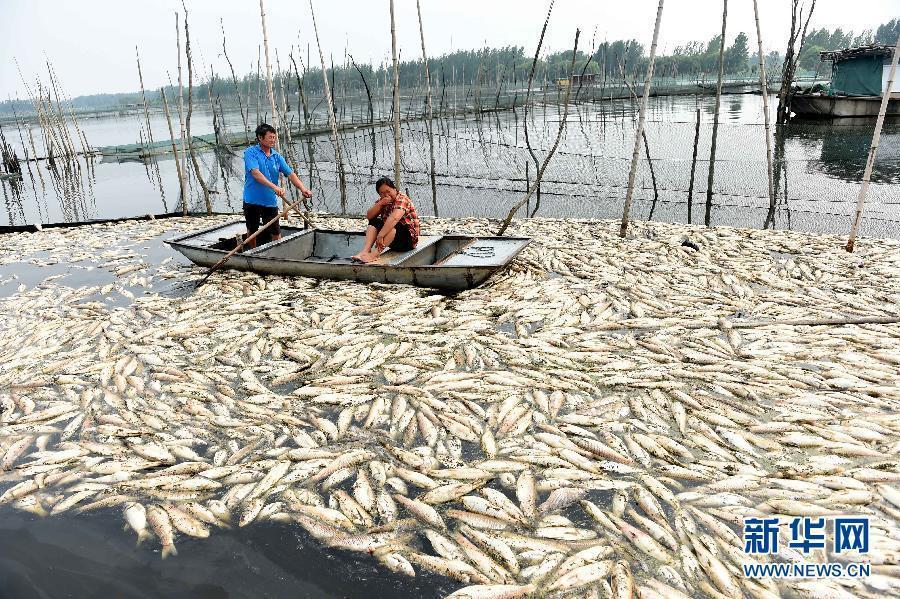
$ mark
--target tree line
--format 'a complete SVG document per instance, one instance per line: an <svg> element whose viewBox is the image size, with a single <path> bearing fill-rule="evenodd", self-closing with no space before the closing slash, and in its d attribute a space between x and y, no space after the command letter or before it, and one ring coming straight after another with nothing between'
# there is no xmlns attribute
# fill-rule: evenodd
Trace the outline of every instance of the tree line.
<svg viewBox="0 0 900 599"><path fill-rule="evenodd" d="M511 90L524 88L534 57L526 55L524 46L459 50L428 59L437 102L442 89L454 86L479 86ZM579 50L575 62L575 72L601 76L613 84L621 81L622 73L631 80L641 78L648 64L646 49L638 40L603 41L587 52ZM900 31L900 19L893 19L875 28L856 33L838 28L832 31L824 28L810 30L803 43L798 64L802 70L815 71L819 65L819 52L873 43L894 44ZM357 64L351 55L332 57L327 72L335 95L363 95L367 85L374 100L391 94L392 66L388 61L380 64ZM719 34L706 41L693 41L673 48L670 53L657 56L655 70L657 77L702 77L718 70ZM289 59L281 64L282 71L274 73L276 90L280 90L282 81L293 109L300 85L309 96L322 94L323 84L320 67L310 68L308 56L294 48ZM754 76L758 64L757 53L751 53L748 34L740 32L724 52L724 70L730 76ZM566 75L571 64L572 50L544 54L536 62L535 85L544 86ZM141 102L140 92L78 96L72 100L76 110L85 111L119 108ZM231 78L219 72L194 88L199 98L205 98L209 87L213 96L236 101L235 86ZM424 84L423 60L401 60L399 74L401 89L421 88ZM255 103L258 92L265 96L264 65L257 71L250 72L237 79L243 98ZM30 114L33 109L28 100L5 100L0 103L0 116L11 116L14 110L20 114ZM781 67L782 54L773 50L765 58L766 69L773 73ZM148 101L161 103L158 91L147 90ZM166 87L167 96L177 96L177 86Z"/></svg>

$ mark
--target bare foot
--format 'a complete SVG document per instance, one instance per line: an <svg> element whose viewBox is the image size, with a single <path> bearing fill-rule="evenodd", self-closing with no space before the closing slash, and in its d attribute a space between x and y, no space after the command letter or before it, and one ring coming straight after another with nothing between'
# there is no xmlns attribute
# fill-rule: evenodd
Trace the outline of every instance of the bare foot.
<svg viewBox="0 0 900 599"><path fill-rule="evenodd" d="M363 261L363 262L367 264L375 262L378 258L381 252L371 252L373 253L368 253L361 255L359 259Z"/></svg>

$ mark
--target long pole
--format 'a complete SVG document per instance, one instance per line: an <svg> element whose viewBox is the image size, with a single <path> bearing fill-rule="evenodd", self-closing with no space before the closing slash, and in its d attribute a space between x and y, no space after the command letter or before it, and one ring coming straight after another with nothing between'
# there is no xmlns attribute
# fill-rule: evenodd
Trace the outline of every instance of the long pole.
<svg viewBox="0 0 900 599"><path fill-rule="evenodd" d="M269 49L263 0L259 1L262 26L267 80L267 87L273 123L273 127L278 131L278 116L276 111L276 107L274 91L272 80L271 67L269 55Z"/></svg>
<svg viewBox="0 0 900 599"><path fill-rule="evenodd" d="M759 72L764 114L765 135L767 158L766 162L768 181L768 187L770 206L774 206L775 202L773 167L770 127L770 119L768 101L768 91L764 60L763 46L762 43L757 0L753 0L753 4L758 44L759 64Z"/></svg>
<svg viewBox="0 0 900 599"><path fill-rule="evenodd" d="M323 89L329 112L329 118L332 134L332 141L335 153L336 169L338 174L341 198L341 213L346 215L346 186L345 173L343 164L340 140L336 123L335 111L330 87L324 61L324 57L319 39L312 0L309 0L309 3L317 45L319 53L321 69L323 77Z"/></svg>
<svg viewBox="0 0 900 599"><path fill-rule="evenodd" d="M253 240L281 218L286 218L290 210L298 206L304 199L301 193L301 198L290 204L286 204L284 210L269 221L261 226L258 230L238 243L236 247L210 268L198 282L194 288L198 288L205 283L209 276L227 262L231 257L237 253L249 242Z"/></svg>
<svg viewBox="0 0 900 599"><path fill-rule="evenodd" d="M717 87L712 134L706 195L706 202L704 224L710 227L711 217L712 203L717 135L724 68L724 54L725 38L727 15L727 0L723 0L722 32L721 30L719 57Z"/></svg>
<svg viewBox="0 0 900 599"><path fill-rule="evenodd" d="M394 182L397 189L401 188L400 172L401 170L400 147L400 106L399 83L399 70L396 35L395 22L394 0L390 0L390 12L393 66L393 88L394 154Z"/></svg>
<svg viewBox="0 0 900 599"><path fill-rule="evenodd" d="M628 182L628 186L620 229L620 237L624 238L627 232L637 167L638 163L645 119L646 109L648 102L654 66L657 43L663 9L664 0L660 0L659 2L649 59L647 74L645 81L637 128L635 138Z"/></svg>
<svg viewBox="0 0 900 599"><path fill-rule="evenodd" d="M188 74L188 107L185 125L186 134L188 141L188 149L194 170L195 177L200 185L204 195L204 200L208 214L212 214L212 208L209 191L201 173L200 165L194 151L193 141L190 126L193 108L193 97L192 56L190 44L188 21L188 13L185 5L185 52Z"/></svg>
<svg viewBox="0 0 900 599"><path fill-rule="evenodd" d="M857 207L846 248L847 252L853 252L857 232L861 219L866 195L879 145L881 133L889 100L892 94L900 53L900 36L898 36L893 55L886 86L883 90L880 108L867 161L859 194Z"/></svg>
<svg viewBox="0 0 900 599"><path fill-rule="evenodd" d="M422 19L419 0L417 0L417 11L419 22L420 34L424 67L425 71L426 96L427 116L427 124L430 159L430 176L432 193L434 216L438 216L437 192L436 185L433 128L433 114L431 86L429 65L426 52Z"/></svg>
<svg viewBox="0 0 900 599"><path fill-rule="evenodd" d="M695 176L695 170L697 157L700 126L700 120L701 116L699 108L696 108L696 114L695 135L693 147L692 159L688 193L687 212L687 220L688 224L692 224L692 199Z"/></svg>
<svg viewBox="0 0 900 599"><path fill-rule="evenodd" d="M163 101L163 105L171 140L173 152L175 156L175 161L176 169L182 191L181 194L183 214L187 215L187 207L185 191L186 187L181 162L179 158L177 145L176 145L174 133L167 100L164 87L160 87L160 92Z"/></svg>
<svg viewBox="0 0 900 599"><path fill-rule="evenodd" d="M179 13L175 12L176 24L177 46L178 58L177 62L178 72L179 98L179 120L181 140L181 158L182 164L181 169L183 174L182 185L182 201L185 215L187 212L187 195L188 191L187 187L188 181L187 164L186 137L184 113L183 84L181 62L181 51ZM176 160L179 158L176 154Z"/></svg>
<svg viewBox="0 0 900 599"><path fill-rule="evenodd" d="M136 56L139 79L141 90L141 94L145 118L145 123L147 128L148 136L151 148L154 140L149 118L149 109L144 88L141 65L140 62L138 47L136 45Z"/></svg>

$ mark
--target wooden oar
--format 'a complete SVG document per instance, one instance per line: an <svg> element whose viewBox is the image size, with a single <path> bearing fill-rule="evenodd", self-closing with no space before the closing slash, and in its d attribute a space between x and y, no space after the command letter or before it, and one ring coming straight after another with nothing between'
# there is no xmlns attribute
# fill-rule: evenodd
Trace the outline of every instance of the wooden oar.
<svg viewBox="0 0 900 599"><path fill-rule="evenodd" d="M262 226L255 232L241 242L237 244L236 248L231 251L209 269L201 279L197 283L195 286L196 289L203 285L210 276L230 259L235 254L241 250L245 244L254 239L281 218L287 216L291 210L303 201L303 195L294 203L286 206L283 212L281 212L274 218Z"/></svg>

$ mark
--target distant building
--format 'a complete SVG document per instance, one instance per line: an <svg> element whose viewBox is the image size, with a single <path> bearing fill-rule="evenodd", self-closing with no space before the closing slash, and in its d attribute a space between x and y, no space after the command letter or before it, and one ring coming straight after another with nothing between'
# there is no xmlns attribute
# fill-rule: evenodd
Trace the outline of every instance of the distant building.
<svg viewBox="0 0 900 599"><path fill-rule="evenodd" d="M599 82L600 76L596 74L586 74L582 75L572 75L571 77L558 79L556 81L557 86L562 87L588 85L592 85Z"/></svg>
<svg viewBox="0 0 900 599"><path fill-rule="evenodd" d="M835 117L874 116L878 114L882 96L886 91L894 47L886 45L869 45L835 51L820 52L821 61L832 63L832 70L829 84L824 86L817 85L793 96L791 110L798 115L816 117ZM891 97L887 109L887 115L900 115L900 67L890 91Z"/></svg>
<svg viewBox="0 0 900 599"><path fill-rule="evenodd" d="M833 94L851 96L881 96L887 86L893 47L885 45L872 45L836 51L820 52L821 61L830 61L832 65L831 90ZM900 81L894 80L891 92L896 93L900 92Z"/></svg>

